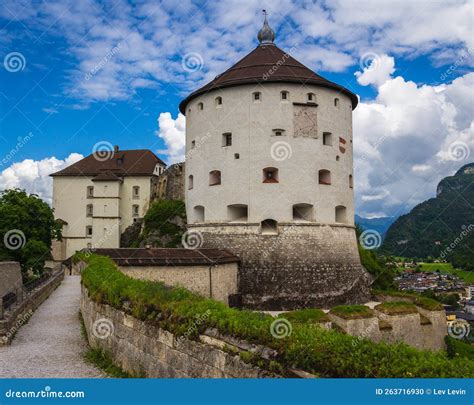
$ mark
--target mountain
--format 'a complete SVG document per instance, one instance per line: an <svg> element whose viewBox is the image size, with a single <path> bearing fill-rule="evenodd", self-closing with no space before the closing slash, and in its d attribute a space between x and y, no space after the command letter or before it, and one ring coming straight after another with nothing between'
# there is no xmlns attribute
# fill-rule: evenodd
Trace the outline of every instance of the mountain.
<svg viewBox="0 0 474 405"><path fill-rule="evenodd" d="M444 258L451 261L455 266L474 270L474 163L470 163L459 169L454 176L446 177L438 184L436 197L428 200L414 207L411 212L398 218L389 229L381 249L385 253L400 256L425 258L429 256L436 258Z"/></svg>
<svg viewBox="0 0 474 405"><path fill-rule="evenodd" d="M383 238L384 237L388 229L396 219L396 217L388 217L368 218L362 217L358 215L355 215L355 222L364 230L368 230L370 229L375 230L381 234Z"/></svg>

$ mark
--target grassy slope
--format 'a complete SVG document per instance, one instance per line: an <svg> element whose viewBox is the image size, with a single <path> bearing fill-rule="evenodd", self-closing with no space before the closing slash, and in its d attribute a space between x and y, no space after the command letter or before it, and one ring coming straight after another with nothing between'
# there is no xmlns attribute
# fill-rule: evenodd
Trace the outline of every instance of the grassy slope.
<svg viewBox="0 0 474 405"><path fill-rule="evenodd" d="M421 269L423 271L434 271L438 270L442 273L448 274L452 274L458 277L466 282L470 284L474 284L474 272L467 271L456 269L454 269L451 263L420 263Z"/></svg>

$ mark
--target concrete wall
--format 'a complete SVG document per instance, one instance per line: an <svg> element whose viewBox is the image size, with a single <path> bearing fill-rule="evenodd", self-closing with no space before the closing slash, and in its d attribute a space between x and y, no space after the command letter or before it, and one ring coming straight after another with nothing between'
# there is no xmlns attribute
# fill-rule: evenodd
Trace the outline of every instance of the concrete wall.
<svg viewBox="0 0 474 405"><path fill-rule="evenodd" d="M212 267L206 266L118 266L123 273L134 278L153 281L159 281L172 286L181 286L200 295L211 298L228 304L228 295L237 293L237 282L238 268L237 263L229 263L227 264L220 264Z"/></svg>
<svg viewBox="0 0 474 405"><path fill-rule="evenodd" d="M239 291L242 295L244 306L262 309L294 309L304 307L320 307L327 308L338 304L363 303L370 300L368 286L370 277L360 263L354 228L346 225L331 225L296 223L279 223L278 235L261 235L259 224L205 224L188 226L190 230L202 233L203 247L225 249L238 256L241 260L239 271Z"/></svg>
<svg viewBox="0 0 474 405"><path fill-rule="evenodd" d="M0 299L5 295L14 290L18 290L22 288L22 278L20 264L17 262L0 262Z"/></svg>
<svg viewBox="0 0 474 405"><path fill-rule="evenodd" d="M86 289L82 290L81 310L89 342L92 347L102 349L112 357L113 361L126 371L132 374L148 378L254 378L275 377L276 375L243 362L238 355L234 355L221 350L225 343L217 339L202 335L199 342L182 337L178 337L150 323L146 323L113 308L107 305L98 304L89 299ZM99 325L107 325L111 333L102 334L96 330Z"/></svg>

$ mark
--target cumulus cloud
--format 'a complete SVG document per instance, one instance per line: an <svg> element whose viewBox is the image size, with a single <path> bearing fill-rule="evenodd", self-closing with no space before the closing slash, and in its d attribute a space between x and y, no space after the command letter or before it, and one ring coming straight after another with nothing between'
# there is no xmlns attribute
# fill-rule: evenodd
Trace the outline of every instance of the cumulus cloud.
<svg viewBox="0 0 474 405"><path fill-rule="evenodd" d="M49 175L66 167L78 161L84 157L80 154L76 153L71 153L68 157L63 160L51 157L39 160L26 159L22 161L14 163L9 167L0 172L0 190L15 188L25 189L27 192L36 194L50 204L52 203L52 179Z"/></svg>
<svg viewBox="0 0 474 405"><path fill-rule="evenodd" d="M185 116L179 113L176 119L173 119L171 113L167 112L159 114L158 122L159 130L155 133L162 139L163 139L168 149L162 152L166 153L168 157L168 163L174 163L183 161L185 153Z"/></svg>
<svg viewBox="0 0 474 405"><path fill-rule="evenodd" d="M364 86L371 85L379 86L386 82L389 78L390 79L395 70L395 62L394 58L387 55L375 55L368 60L368 66L363 66L363 72L355 72L355 75L357 78L358 83Z"/></svg>
<svg viewBox="0 0 474 405"><path fill-rule="evenodd" d="M474 73L467 74L448 85L444 84L439 86L419 85L400 76L386 78L387 72L392 70L391 63L382 63L378 68L382 69L382 73L371 72L365 76L364 84L373 84L377 90L376 99L370 102L361 102L354 112L354 144L356 195L356 209L359 214L368 216L376 214L397 215L405 213L415 205L435 195L436 185L443 178L454 173L459 167L470 162L474 151L474 124L472 114L472 91L474 84ZM367 72L363 72L359 74L360 79Z"/></svg>

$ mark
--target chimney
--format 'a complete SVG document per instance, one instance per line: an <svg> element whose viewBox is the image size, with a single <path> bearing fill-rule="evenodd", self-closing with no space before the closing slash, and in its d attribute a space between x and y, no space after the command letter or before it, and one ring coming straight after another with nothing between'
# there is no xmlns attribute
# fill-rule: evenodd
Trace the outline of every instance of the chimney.
<svg viewBox="0 0 474 405"><path fill-rule="evenodd" d="M117 153L119 151L119 147L120 146L116 145L114 147L114 153Z"/></svg>

